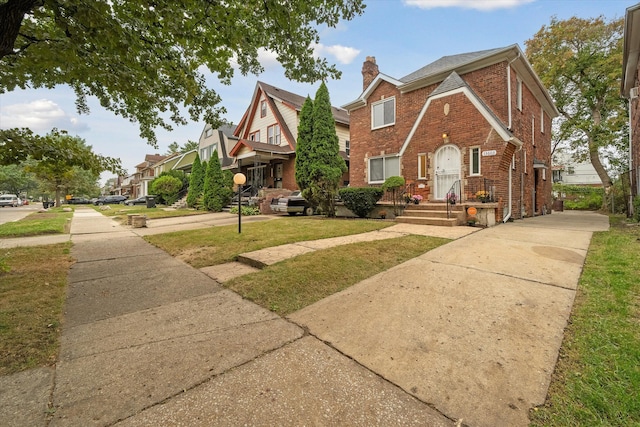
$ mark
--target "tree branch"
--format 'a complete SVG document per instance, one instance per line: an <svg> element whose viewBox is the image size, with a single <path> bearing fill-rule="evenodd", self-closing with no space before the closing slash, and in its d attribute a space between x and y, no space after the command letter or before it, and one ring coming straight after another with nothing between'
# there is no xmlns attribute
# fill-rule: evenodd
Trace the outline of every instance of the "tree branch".
<svg viewBox="0 0 640 427"><path fill-rule="evenodd" d="M33 10L37 7L43 5L43 0L10 0L5 3L0 5L0 59L14 52L15 43L19 33L25 15Z"/></svg>

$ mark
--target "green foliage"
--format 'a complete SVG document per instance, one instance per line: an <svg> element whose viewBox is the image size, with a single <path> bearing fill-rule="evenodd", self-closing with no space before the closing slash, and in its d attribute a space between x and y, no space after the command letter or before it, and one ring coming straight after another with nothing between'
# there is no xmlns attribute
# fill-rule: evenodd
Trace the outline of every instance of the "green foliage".
<svg viewBox="0 0 640 427"><path fill-rule="evenodd" d="M252 216L259 215L261 214L259 208L251 206L244 206L243 204L242 209L242 216ZM234 206L230 208L230 213L233 214L238 214L238 206Z"/></svg>
<svg viewBox="0 0 640 427"><path fill-rule="evenodd" d="M564 199L564 208L570 210L598 210L602 207L604 191L602 187L596 187L572 185L553 184L553 191Z"/></svg>
<svg viewBox="0 0 640 427"><path fill-rule="evenodd" d="M308 95L300 111L298 130L298 134L296 146L295 173L296 182L301 192L307 190L311 182L311 168L310 170L312 151L313 123L313 101Z"/></svg>
<svg viewBox="0 0 640 427"><path fill-rule="evenodd" d="M157 195L164 204L170 205L176 202L178 198L178 194L182 186L182 182L178 178L168 175L157 177L151 184L150 190L153 194Z"/></svg>
<svg viewBox="0 0 640 427"><path fill-rule="evenodd" d="M349 20L364 12L363 0L291 1L233 0L214 2L206 0L185 0L180 2L146 3L123 1L82 0L82 2L40 1L13 1L0 3L0 20L3 24L3 42L0 46L0 93L26 87L38 88L69 84L76 93L79 112L88 113L87 97L96 96L103 107L139 124L141 136L156 146L155 128L171 130L172 124L185 124L184 109L195 122L217 123L225 110L219 106L221 99L205 78L204 71L216 75L222 84L230 84L234 73L233 62L243 75L263 72L258 52L263 49L274 52L289 79L306 82L339 77L341 73L323 58L315 58L312 46L319 42L319 34L325 26L334 27L342 20Z"/></svg>
<svg viewBox="0 0 640 427"><path fill-rule="evenodd" d="M404 188L405 184L405 179L400 176L392 176L387 178L383 184L382 188L384 192L390 191L392 193L392 197L394 209L394 215L398 216L399 210L397 204L398 194L400 189Z"/></svg>
<svg viewBox="0 0 640 427"><path fill-rule="evenodd" d="M608 152L608 164L619 164L621 159L616 157L625 156L627 152L626 145L627 101L620 96L620 65L622 61L623 27L624 19L620 18L607 22L601 17L585 19L574 17L561 21L554 17L548 26L543 26L533 38L526 41L526 56L551 95L561 115L559 121L559 131L555 132L554 140L558 144L567 142L577 155L576 160L590 160L606 187L611 186L611 180L599 157L599 153Z"/></svg>
<svg viewBox="0 0 640 427"><path fill-rule="evenodd" d="M36 189L38 187L38 183L33 174L27 171L23 165L12 164L5 166L0 166L0 193L5 192L11 194L19 195L24 192L29 192Z"/></svg>
<svg viewBox="0 0 640 427"><path fill-rule="evenodd" d="M205 170L202 163L201 163L199 155L197 155L193 163L192 168L191 174L189 178L189 188L187 198L187 206L191 208L195 208L197 200L201 197L203 189L204 182Z"/></svg>
<svg viewBox="0 0 640 427"><path fill-rule="evenodd" d="M635 220L639 222L640 222L640 196L636 196L633 200L634 216Z"/></svg>
<svg viewBox="0 0 640 427"><path fill-rule="evenodd" d="M339 145L327 87L323 82L317 92L313 105L312 121L308 121L306 117L304 125L300 124L306 136L311 126L312 134L309 146L305 148L303 143L303 158L300 164L296 164L296 168L300 167L300 173L301 181L307 188L301 189L303 197L309 201L312 206L316 206L329 217L335 217L335 200L342 175L347 171L346 165L339 153Z"/></svg>
<svg viewBox="0 0 640 427"><path fill-rule="evenodd" d="M218 158L217 149L212 156L212 160L208 162L208 166L206 171L203 189L203 204L205 209L216 212L220 212L226 206L230 203L233 192L232 188L229 184L228 175L223 174Z"/></svg>
<svg viewBox="0 0 640 427"><path fill-rule="evenodd" d="M382 198L384 192L381 188L373 187L364 187L358 188L350 187L340 189L339 194L345 206L353 212L359 217L364 218L368 216L375 207L377 202Z"/></svg>

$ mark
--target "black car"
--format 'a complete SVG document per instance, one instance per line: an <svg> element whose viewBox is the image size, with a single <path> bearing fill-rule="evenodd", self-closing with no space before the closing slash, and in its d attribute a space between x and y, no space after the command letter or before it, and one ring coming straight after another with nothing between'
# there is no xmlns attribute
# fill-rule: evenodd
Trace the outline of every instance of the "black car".
<svg viewBox="0 0 640 427"><path fill-rule="evenodd" d="M85 198L79 197L72 197L66 201L69 204L90 204L91 202L90 200Z"/></svg>
<svg viewBox="0 0 640 427"><path fill-rule="evenodd" d="M125 201L124 204L129 206L138 205L142 205L146 204L147 200L147 197L145 196L141 196L143 197L138 197L138 198Z"/></svg>
<svg viewBox="0 0 640 427"><path fill-rule="evenodd" d="M115 195L111 195L107 196L101 197L94 201L93 204L98 206L108 204L122 204L127 200L127 196Z"/></svg>

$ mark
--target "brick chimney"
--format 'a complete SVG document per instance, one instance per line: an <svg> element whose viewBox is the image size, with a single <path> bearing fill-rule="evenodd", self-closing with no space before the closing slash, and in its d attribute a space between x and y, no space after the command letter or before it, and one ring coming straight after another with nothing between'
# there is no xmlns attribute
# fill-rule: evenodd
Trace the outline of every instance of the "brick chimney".
<svg viewBox="0 0 640 427"><path fill-rule="evenodd" d="M366 89L379 73L378 67L376 63L375 57L371 56L367 56L362 68L363 82L363 90Z"/></svg>

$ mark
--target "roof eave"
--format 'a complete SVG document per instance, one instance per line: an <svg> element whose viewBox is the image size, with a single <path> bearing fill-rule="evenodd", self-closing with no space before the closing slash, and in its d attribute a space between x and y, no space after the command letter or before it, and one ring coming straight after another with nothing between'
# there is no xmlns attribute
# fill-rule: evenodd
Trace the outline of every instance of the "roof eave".
<svg viewBox="0 0 640 427"><path fill-rule="evenodd" d="M624 39L623 54L621 88L621 95L627 98L629 97L630 89L635 85L635 74L638 61L640 57L640 30L640 3L626 9L623 39Z"/></svg>

